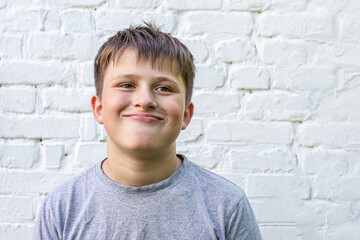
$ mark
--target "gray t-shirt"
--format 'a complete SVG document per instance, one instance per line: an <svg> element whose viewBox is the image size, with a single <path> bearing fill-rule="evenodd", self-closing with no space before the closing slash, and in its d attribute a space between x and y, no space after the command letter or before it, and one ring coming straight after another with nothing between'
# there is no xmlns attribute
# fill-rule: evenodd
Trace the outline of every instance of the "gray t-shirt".
<svg viewBox="0 0 360 240"><path fill-rule="evenodd" d="M243 190L229 181L188 161L184 156L180 156L183 160L181 167L167 179L157 183L140 187L132 187L119 184L108 178L102 171L100 162L88 170L60 186L46 197L41 208L34 231L34 239L88 240L92 239L101 240L140 239L159 240L164 239L169 240L174 239L189 240L197 239L201 240L216 239L233 239L259 240L261 237L256 219Z"/></svg>

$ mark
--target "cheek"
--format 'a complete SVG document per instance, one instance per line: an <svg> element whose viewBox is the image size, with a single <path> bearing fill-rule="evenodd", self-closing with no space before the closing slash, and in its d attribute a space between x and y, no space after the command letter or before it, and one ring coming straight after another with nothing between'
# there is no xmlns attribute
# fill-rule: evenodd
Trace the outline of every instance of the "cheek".
<svg viewBox="0 0 360 240"><path fill-rule="evenodd" d="M182 122L184 111L184 106L181 101L177 101L173 100L175 101L168 101L167 104L166 110L168 115L169 115L175 123Z"/></svg>
<svg viewBox="0 0 360 240"><path fill-rule="evenodd" d="M123 94L117 93L116 92L108 95L104 103L104 108L105 108L110 111L120 110L125 107L129 104L129 97L125 94Z"/></svg>

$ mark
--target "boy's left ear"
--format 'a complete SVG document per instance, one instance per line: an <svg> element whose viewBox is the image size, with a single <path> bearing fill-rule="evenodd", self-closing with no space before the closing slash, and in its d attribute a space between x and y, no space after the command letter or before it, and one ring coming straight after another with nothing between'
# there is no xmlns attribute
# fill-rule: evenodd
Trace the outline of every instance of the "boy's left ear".
<svg viewBox="0 0 360 240"><path fill-rule="evenodd" d="M182 128L182 130L187 129L185 128L189 125L193 115L194 111L194 105L191 101L186 108L184 112Z"/></svg>

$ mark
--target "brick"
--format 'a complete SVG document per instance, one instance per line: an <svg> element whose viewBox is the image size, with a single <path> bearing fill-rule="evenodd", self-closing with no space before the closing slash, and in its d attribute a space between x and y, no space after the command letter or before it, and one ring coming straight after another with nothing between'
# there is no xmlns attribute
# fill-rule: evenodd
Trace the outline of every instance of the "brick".
<svg viewBox="0 0 360 240"><path fill-rule="evenodd" d="M32 236L32 227L26 224L15 224L1 223L0 226L0 239L10 239L8 240L15 239L26 239Z"/></svg>
<svg viewBox="0 0 360 240"><path fill-rule="evenodd" d="M52 88L46 88L41 91L43 107L45 109L51 109L60 111L75 112L90 112L91 110L90 100L95 91L93 88L89 89L85 89L83 88L79 89L71 88L62 88L54 87Z"/></svg>
<svg viewBox="0 0 360 240"><path fill-rule="evenodd" d="M205 88L214 89L223 85L224 83L224 71L223 69L207 67L208 66L198 66L197 69L197 73L196 77L194 81L194 87L197 88Z"/></svg>
<svg viewBox="0 0 360 240"><path fill-rule="evenodd" d="M14 145L10 144L1 144L0 147L0 164L2 167L11 168L22 168L26 169L31 168L38 158L38 150L36 145L34 144L18 144Z"/></svg>
<svg viewBox="0 0 360 240"><path fill-rule="evenodd" d="M243 140L257 142L265 142L277 144L290 144L293 140L294 136L294 132L292 124L288 123L277 122L273 122L268 124L256 123L253 124L246 122L242 123L233 125L233 139L236 141ZM262 136L260 141L259 136ZM257 133L258 131L259 135Z"/></svg>
<svg viewBox="0 0 360 240"><path fill-rule="evenodd" d="M260 228L262 237L263 239L272 240L279 240L296 239L297 231L297 227L289 226L261 226Z"/></svg>
<svg viewBox="0 0 360 240"><path fill-rule="evenodd" d="M340 37L342 41L350 41L357 42L360 37L360 17L358 16L350 16L345 14L341 14L339 17L339 23Z"/></svg>
<svg viewBox="0 0 360 240"><path fill-rule="evenodd" d="M8 221L31 220L34 216L31 198L25 197L2 197L1 195L0 200L0 221Z"/></svg>
<svg viewBox="0 0 360 240"><path fill-rule="evenodd" d="M231 62L242 62L250 58L253 54L254 50L250 43L248 39L238 39L236 40L232 40L224 42L221 42L215 45L215 55L220 61L233 63Z"/></svg>
<svg viewBox="0 0 360 240"><path fill-rule="evenodd" d="M351 177L339 179L331 184L332 193L332 197L337 201L340 201L355 202L360 200L360 191L355 191L360 188L360 177L356 176L355 177Z"/></svg>
<svg viewBox="0 0 360 240"><path fill-rule="evenodd" d="M334 148L341 148L349 146L351 147L352 144L358 144L360 141L360 127L355 124L348 123L344 123L322 124L307 123L301 125L299 129L299 143L306 147L312 147L320 144Z"/></svg>
<svg viewBox="0 0 360 240"><path fill-rule="evenodd" d="M326 178L317 176L316 180L317 181L313 183L311 187L312 191L312 198L317 199L323 200L327 200L331 198L332 194L332 192L331 187L329 182Z"/></svg>
<svg viewBox="0 0 360 240"><path fill-rule="evenodd" d="M20 35L11 35L2 33L2 35L0 39L0 47L1 45L0 52L0 56L5 59L6 58L21 58L22 56L22 36Z"/></svg>
<svg viewBox="0 0 360 240"><path fill-rule="evenodd" d="M312 42L308 42L307 45L307 52L309 64L326 67L331 66L342 66L346 67L351 66L360 67L360 49L356 43L345 42L341 42L330 45Z"/></svg>
<svg viewBox="0 0 360 240"><path fill-rule="evenodd" d="M0 25L0 29L1 29L5 32L27 32L40 30L40 15L38 10L33 10L35 9L30 10L11 8L5 11L4 15L0 17L2 24Z"/></svg>
<svg viewBox="0 0 360 240"><path fill-rule="evenodd" d="M16 116L10 117L9 116L0 118L0 136L10 138L56 138L79 138L79 129L80 125L79 120L75 117L14 117Z"/></svg>
<svg viewBox="0 0 360 240"><path fill-rule="evenodd" d="M350 0L346 2L339 1L341 2L334 1L337 3L334 3L334 8L336 5L338 11L340 8L344 13L348 13L348 14L357 16L359 15L357 15L360 10L360 6L358 1L354 0Z"/></svg>
<svg viewBox="0 0 360 240"><path fill-rule="evenodd" d="M84 34L78 34L74 35L68 34L64 35L60 35L56 33L35 33L29 36L26 52L27 56L32 58L47 59L56 59L79 60L88 60L92 59L96 55L93 45L94 40L92 35Z"/></svg>
<svg viewBox="0 0 360 240"><path fill-rule="evenodd" d="M334 56L335 54L336 58L336 62L343 65L358 66L360 65L359 63L360 55L360 49L356 43L348 43L350 44L345 43L343 44L338 45L340 46L334 46L332 50Z"/></svg>
<svg viewBox="0 0 360 240"><path fill-rule="evenodd" d="M77 7L95 7L103 5L106 1L104 0L79 0L75 1L69 0L63 0L59 2L55 0L52 0L48 1L52 3L50 4L54 6L58 6L58 5L66 8Z"/></svg>
<svg viewBox="0 0 360 240"><path fill-rule="evenodd" d="M307 2L308 8L313 10L317 12L319 11L322 12L326 12L336 14L340 12L348 14L355 15L356 16L360 10L360 8L359 4L357 0L339 1L331 1L330 5L328 1L316 1L312 0L312 1Z"/></svg>
<svg viewBox="0 0 360 240"><path fill-rule="evenodd" d="M198 139L201 135L203 135L203 120L193 119L192 120L190 124L186 129L182 131L177 139L177 142L183 142L194 141Z"/></svg>
<svg viewBox="0 0 360 240"><path fill-rule="evenodd" d="M0 193L8 194L11 193L31 194L34 193L40 194L48 193L53 190L57 186L69 179L74 174L67 174L60 172L36 172L38 171L31 172L11 171L0 169L0 179L2 184L0 186Z"/></svg>
<svg viewBox="0 0 360 240"><path fill-rule="evenodd" d="M106 148L106 144L100 143L79 143L75 148L75 156L76 166L80 167L87 168L91 166L100 161L104 160L107 156Z"/></svg>
<svg viewBox="0 0 360 240"><path fill-rule="evenodd" d="M194 104L196 109L196 112L199 114L224 113L230 113L236 111L240 108L240 103L238 94L234 94L212 93L200 93L198 94L194 94L193 99ZM200 106L197 109L196 106Z"/></svg>
<svg viewBox="0 0 360 240"><path fill-rule="evenodd" d="M85 86L90 86L94 87L95 86L94 81L94 77L93 62L86 62L80 64L80 70L79 68L80 76L79 76L81 83Z"/></svg>
<svg viewBox="0 0 360 240"><path fill-rule="evenodd" d="M314 42L312 42L307 44L307 49L308 61L311 65L324 66L334 65L338 60L342 61L341 58L337 58L334 51L332 51L336 49L334 45L330 45L330 46L326 44Z"/></svg>
<svg viewBox="0 0 360 240"><path fill-rule="evenodd" d="M194 57L195 62L202 62L206 60L209 54L208 48L207 47L204 41L198 40L191 40L183 39L185 40L181 40L188 48L193 55Z"/></svg>
<svg viewBox="0 0 360 240"><path fill-rule="evenodd" d="M324 41L331 40L335 38L333 30L333 23L332 16L330 15L314 16L313 14L305 13L299 13L295 14L293 14L279 15L264 14L259 20L259 35L266 37L272 37L282 35L289 37L296 38L300 38L310 40Z"/></svg>
<svg viewBox="0 0 360 240"><path fill-rule="evenodd" d="M338 226L332 228L328 231L326 235L326 239L332 240L345 239L356 239L360 234L360 230L358 226L359 226L360 222L359 220L355 221L352 221L342 225L336 225Z"/></svg>
<svg viewBox="0 0 360 240"><path fill-rule="evenodd" d="M211 124L207 129L207 134L210 140L220 141L225 140L248 143L264 143L279 144L283 144L287 145L292 143L294 136L294 132L292 124L284 122L258 123L252 122L247 122L235 121L223 122L219 121ZM220 128L225 137L217 139L218 135L213 132L219 132ZM228 137L230 131L230 140Z"/></svg>
<svg viewBox="0 0 360 240"><path fill-rule="evenodd" d="M113 33L122 29L127 28L132 24L133 25L141 24L143 20L144 21L153 21L159 26L161 26L161 30L167 32L171 32L174 26L174 15L166 14L165 15L161 14L157 14L142 12L138 12L121 11L123 12L115 11L106 11L102 10L96 12L95 20L96 24L96 30L103 31L109 31Z"/></svg>
<svg viewBox="0 0 360 240"><path fill-rule="evenodd" d="M65 32L86 33L93 31L95 28L93 19L92 14L90 11L83 11L72 9L61 12L60 17L65 30Z"/></svg>
<svg viewBox="0 0 360 240"><path fill-rule="evenodd" d="M191 145L187 143L184 144L180 143L177 146L177 151L180 153L185 155L189 160L198 165L208 169L212 169L216 167L222 160L224 157L224 150L222 147L216 146L205 145L197 146Z"/></svg>
<svg viewBox="0 0 360 240"><path fill-rule="evenodd" d="M61 167L61 159L63 158L64 154L64 149L63 145L59 144L45 144L43 148L43 153L45 161L45 167L48 169L56 169Z"/></svg>
<svg viewBox="0 0 360 240"><path fill-rule="evenodd" d="M311 204L299 206L295 213L297 220L297 226L301 226L300 232L298 232L298 236L300 236L306 239L327 239L323 237L325 236L323 227L326 226L326 216L328 209L325 208L323 204L318 204L315 203ZM310 216L312 217L305 217Z"/></svg>
<svg viewBox="0 0 360 240"><path fill-rule="evenodd" d="M95 140L98 134L97 133L97 124L94 118L92 117L83 117L81 118L80 135L80 140L83 141L91 141Z"/></svg>
<svg viewBox="0 0 360 240"><path fill-rule="evenodd" d="M245 12L241 13L235 12L231 12L226 14L208 13L197 13L187 14L182 21L182 23L179 30L180 34L188 35L193 34L221 35L228 34L239 37L239 35L249 35L253 28L253 22L251 14Z"/></svg>
<svg viewBox="0 0 360 240"><path fill-rule="evenodd" d="M350 222L355 217L354 214L355 213L352 213L350 208L351 207L342 205L343 206L335 206L331 208L327 216L327 222L328 226L330 229L336 227L337 225L341 225Z"/></svg>
<svg viewBox="0 0 360 240"><path fill-rule="evenodd" d="M28 113L32 113L35 111L36 105L36 90L34 89L22 88L7 88L4 87L0 88L0 109L5 112Z"/></svg>
<svg viewBox="0 0 360 240"><path fill-rule="evenodd" d="M315 110L313 115L318 119L320 119L323 121L347 121L356 122L360 117L360 111L357 110L360 109L360 96L358 95L359 89L355 87L353 88L349 87L351 89L342 91L341 95L336 94L325 97L321 99L316 110ZM354 83L360 80L359 76L354 79Z"/></svg>
<svg viewBox="0 0 360 240"><path fill-rule="evenodd" d="M358 91L360 87L360 71L356 70L345 70L342 72L341 83L343 89L341 95L337 95L338 100L335 102L350 102L352 103L351 109L352 108L357 106L357 102L355 103L351 102L353 101L359 98ZM351 116L351 115L350 111L346 113ZM356 119L359 119L357 118L353 116L355 120ZM357 116L356 113L355 116Z"/></svg>
<svg viewBox="0 0 360 240"><path fill-rule="evenodd" d="M258 171L288 171L294 169L296 166L296 160L295 156L291 153L289 149L277 148L267 148L263 147L251 148L245 148L243 147L239 149L231 149L229 153L229 159L230 165L232 169L240 169Z"/></svg>
<svg viewBox="0 0 360 240"><path fill-rule="evenodd" d="M112 34L122 29L129 27L132 22L138 22L137 19L137 15L129 12L128 11L124 12L120 12L99 10L100 11L96 11L95 16L96 30L101 31L109 31L113 32L110 34Z"/></svg>
<svg viewBox="0 0 360 240"><path fill-rule="evenodd" d="M115 1L112 1L108 2L109 6L109 7L114 8L118 7L119 8L143 9L147 9L155 6L156 1L150 0L135 0L131 1L123 0L119 0Z"/></svg>
<svg viewBox="0 0 360 240"><path fill-rule="evenodd" d="M167 1L165 3L168 8L168 9L177 10L211 10L220 9L221 7L221 0L203 0L193 1L189 0L185 1L169 0L165 0Z"/></svg>
<svg viewBox="0 0 360 240"><path fill-rule="evenodd" d="M249 175L248 178L247 190L247 194L249 198L261 197L278 198L284 198L290 194L294 189L294 176L269 176L253 175Z"/></svg>
<svg viewBox="0 0 360 240"><path fill-rule="evenodd" d="M312 111L312 105L309 98L303 95L294 94L288 93L264 93L255 93L245 96L245 114L247 118L254 119L258 119L283 120L294 121L305 120L311 115Z"/></svg>
<svg viewBox="0 0 360 240"><path fill-rule="evenodd" d="M43 12L41 14L43 30L48 31L55 30L59 30L61 23L59 10L57 9L49 9L47 10L43 10Z"/></svg>
<svg viewBox="0 0 360 240"><path fill-rule="evenodd" d="M8 8L21 8L25 5L30 5L34 3L33 0L13 0L11 1L1 1L5 4L2 6L6 6ZM0 5L1 7L1 3Z"/></svg>
<svg viewBox="0 0 360 240"><path fill-rule="evenodd" d="M283 68L281 75L275 76L274 87L276 88L293 90L298 92L305 91L311 92L316 91L320 91L324 92L332 90L336 87L336 74L334 69L330 68L300 68L290 72Z"/></svg>
<svg viewBox="0 0 360 240"><path fill-rule="evenodd" d="M344 90L344 94L348 93L345 91L349 91L349 93L355 93L350 90L355 90L360 87L360 72L357 68L355 69L347 69L342 72L342 80L341 85L343 86ZM353 94L355 95L357 94Z"/></svg>
<svg viewBox="0 0 360 240"><path fill-rule="evenodd" d="M214 122L209 124L205 131L208 140L219 141L227 142L232 140L231 135L231 130L232 132L231 125L229 122Z"/></svg>
<svg viewBox="0 0 360 240"><path fill-rule="evenodd" d="M264 44L259 46L259 52L261 53L262 59L266 64L277 64L285 68L297 68L305 64L307 59L307 46L304 42L300 41L278 40L272 40L270 41L265 41Z"/></svg>
<svg viewBox="0 0 360 240"><path fill-rule="evenodd" d="M31 61L17 61L15 62L4 63L0 64L0 83L5 84L60 84L70 80L67 78L71 79L71 68L66 64L60 64L54 61L39 62Z"/></svg>
<svg viewBox="0 0 360 240"><path fill-rule="evenodd" d="M246 66L242 66L240 67L232 67L229 74L230 76L231 86L232 88L241 89L268 89L269 87L269 83L270 75L269 71L265 68L261 67Z"/></svg>
<svg viewBox="0 0 360 240"><path fill-rule="evenodd" d="M294 0L290 1L286 0L272 0L271 3L271 8L277 11L278 12L286 12L286 13L290 11L301 11L305 9L306 7L307 2L306 2L302 0ZM311 9L310 7L309 9Z"/></svg>
<svg viewBox="0 0 360 240"><path fill-rule="evenodd" d="M262 11L268 8L269 8L270 2L265 0L230 0L229 3L229 9L232 10L251 11L256 11L254 12L261 11Z"/></svg>
<svg viewBox="0 0 360 240"><path fill-rule="evenodd" d="M298 153L298 158L299 164L303 171L309 174L316 174L316 177L325 177L329 178L336 177L336 178L346 174L348 166L347 159L354 156L348 153L343 151L333 150L320 150L302 149L302 151Z"/></svg>
<svg viewBox="0 0 360 240"><path fill-rule="evenodd" d="M258 143L286 144L287 145L292 143L294 136L294 132L292 124L284 122L259 123L242 122L232 122L232 140L234 141Z"/></svg>
<svg viewBox="0 0 360 240"><path fill-rule="evenodd" d="M267 199L263 201L251 201L251 205L256 216L257 220L260 224L263 223L295 223L296 219L293 213L292 214L293 210L291 205L292 203L288 201L284 200L274 199Z"/></svg>
<svg viewBox="0 0 360 240"><path fill-rule="evenodd" d="M308 179L305 178L305 179L300 180L300 182L297 187L297 189L296 189L299 194L300 198L303 200L309 200L311 199L312 189L312 182Z"/></svg>

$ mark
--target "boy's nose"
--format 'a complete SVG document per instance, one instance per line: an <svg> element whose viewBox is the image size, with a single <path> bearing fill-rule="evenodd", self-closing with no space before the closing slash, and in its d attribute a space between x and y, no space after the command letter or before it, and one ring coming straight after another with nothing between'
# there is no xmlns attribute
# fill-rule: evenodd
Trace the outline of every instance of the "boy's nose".
<svg viewBox="0 0 360 240"><path fill-rule="evenodd" d="M154 94L153 93L150 89L142 89L137 92L133 105L134 104L135 107L139 107L145 109L145 110L150 109L156 109L157 107L157 105Z"/></svg>

